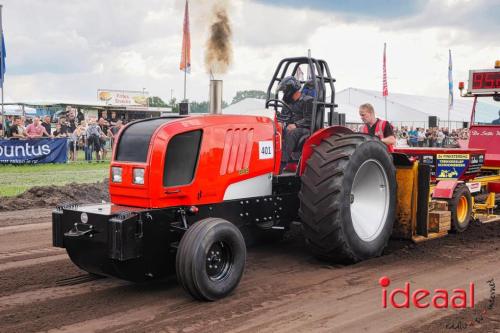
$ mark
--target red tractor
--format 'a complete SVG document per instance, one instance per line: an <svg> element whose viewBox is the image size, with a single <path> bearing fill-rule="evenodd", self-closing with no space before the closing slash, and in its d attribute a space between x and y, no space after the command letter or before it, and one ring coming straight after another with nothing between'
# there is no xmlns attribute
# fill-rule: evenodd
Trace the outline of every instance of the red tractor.
<svg viewBox="0 0 500 333"><path fill-rule="evenodd" d="M88 205L60 205L53 213L53 245L66 249L72 261L87 272L135 281L161 277L175 270L179 282L190 295L199 300L215 300L226 296L238 285L245 267L246 245L261 239L279 239L294 221L300 221L310 249L319 257L333 262L355 262L381 255L391 235L396 217L397 186L395 165L386 147L378 138L356 133L338 124L342 117L336 112L334 82L326 61L305 57L284 59L279 63L267 91L266 116L224 115L215 110L214 114L164 117L133 122L122 129L113 149L109 188L111 203ZM279 82L288 75L298 76L308 71L314 98L311 134L300 139L296 172L279 172L282 149L282 125L288 121L289 108L274 91ZM403 156L397 159L409 163ZM326 116L328 127L324 126Z"/></svg>

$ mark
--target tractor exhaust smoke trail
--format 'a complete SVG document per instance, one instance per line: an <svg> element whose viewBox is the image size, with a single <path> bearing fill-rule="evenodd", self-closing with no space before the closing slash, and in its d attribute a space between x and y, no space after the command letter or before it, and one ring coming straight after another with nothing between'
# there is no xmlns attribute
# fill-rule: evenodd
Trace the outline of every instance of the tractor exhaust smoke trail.
<svg viewBox="0 0 500 333"><path fill-rule="evenodd" d="M233 53L231 39L232 35L232 31L228 14L227 1L217 1L212 8L212 21L210 27L210 35L206 43L205 58L205 66L212 79L215 74L225 74L232 62Z"/></svg>

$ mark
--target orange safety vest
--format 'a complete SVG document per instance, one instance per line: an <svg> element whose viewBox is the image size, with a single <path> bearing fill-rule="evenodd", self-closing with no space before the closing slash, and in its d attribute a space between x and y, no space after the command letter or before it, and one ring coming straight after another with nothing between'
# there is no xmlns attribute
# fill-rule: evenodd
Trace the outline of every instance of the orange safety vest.
<svg viewBox="0 0 500 333"><path fill-rule="evenodd" d="M387 121L385 120L378 119L376 123L375 132L375 136L379 137L380 139L384 139L384 134L385 128L387 124ZM369 132L368 127L369 126L365 124L362 129L362 133L368 134ZM387 145L387 148L390 153L394 152L394 146L392 145Z"/></svg>

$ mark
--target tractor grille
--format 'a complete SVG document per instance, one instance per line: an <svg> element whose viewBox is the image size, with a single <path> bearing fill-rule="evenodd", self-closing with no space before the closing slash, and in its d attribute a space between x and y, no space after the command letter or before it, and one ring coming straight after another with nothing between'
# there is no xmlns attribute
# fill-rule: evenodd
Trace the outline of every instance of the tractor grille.
<svg viewBox="0 0 500 333"><path fill-rule="evenodd" d="M220 175L229 174L249 167L252 148L253 140L253 128L248 129L245 128L241 129L228 130L226 133L223 154L220 169Z"/></svg>

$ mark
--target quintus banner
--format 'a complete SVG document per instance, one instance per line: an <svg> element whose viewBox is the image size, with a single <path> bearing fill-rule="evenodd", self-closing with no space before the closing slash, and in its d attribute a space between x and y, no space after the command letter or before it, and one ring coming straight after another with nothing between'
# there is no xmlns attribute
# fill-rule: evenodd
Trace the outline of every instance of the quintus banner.
<svg viewBox="0 0 500 333"><path fill-rule="evenodd" d="M65 163L67 160L67 138L59 138L53 139L49 138L43 139L17 140L0 140L0 163L5 164L26 164L49 163Z"/></svg>

